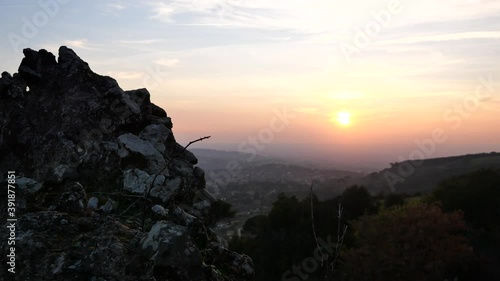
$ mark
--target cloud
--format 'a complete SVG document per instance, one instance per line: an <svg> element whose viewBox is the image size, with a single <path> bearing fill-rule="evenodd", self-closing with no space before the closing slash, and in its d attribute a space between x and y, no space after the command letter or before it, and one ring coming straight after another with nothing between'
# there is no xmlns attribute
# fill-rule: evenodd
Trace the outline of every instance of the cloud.
<svg viewBox="0 0 500 281"><path fill-rule="evenodd" d="M87 39L76 39L74 40L64 40L62 44L74 49L80 49L94 51L101 51L106 49L110 46L107 46L100 44L89 43Z"/></svg>
<svg viewBox="0 0 500 281"><path fill-rule="evenodd" d="M128 80L139 79L143 78L145 74L144 73L127 71L108 71L106 74L111 77L118 80Z"/></svg>
<svg viewBox="0 0 500 281"><path fill-rule="evenodd" d="M500 32L496 31L479 31L475 32L448 33L443 34L431 35L416 36L407 38L382 41L376 44L384 45L401 44L410 44L419 43L434 42L451 41L473 39L500 39Z"/></svg>
<svg viewBox="0 0 500 281"><path fill-rule="evenodd" d="M148 45L161 42L165 40L159 39L145 39L143 40L119 40L113 41L116 43L121 44L140 45Z"/></svg>
<svg viewBox="0 0 500 281"><path fill-rule="evenodd" d="M172 67L178 64L179 62L179 60L177 59L169 59L161 58L155 61L155 63L159 65L165 66Z"/></svg>
<svg viewBox="0 0 500 281"><path fill-rule="evenodd" d="M72 48L77 48L89 50L96 50L96 48L91 47L91 44L89 44L87 39L79 39L75 40L68 40L64 41L64 45L65 45Z"/></svg>
<svg viewBox="0 0 500 281"><path fill-rule="evenodd" d="M164 22L170 22L174 21L170 18L176 13L176 9L170 5L165 3L157 2L157 3L150 4L154 7L152 8L153 14L151 17L153 19L157 19Z"/></svg>
<svg viewBox="0 0 500 281"><path fill-rule="evenodd" d="M161 1L156 0L150 4L151 18L161 21L180 25L203 26L209 26L223 28L246 28L289 31L309 34L328 33L338 34L340 32L363 27L373 19L372 13L387 9L389 0L360 0L342 1L320 0L303 1L265 0L180 0ZM498 16L500 9L500 1L470 0L442 0L437 2L433 0L407 1L399 0L403 9L401 13L393 16L392 26L411 26L428 23L452 21L464 21Z"/></svg>
<svg viewBox="0 0 500 281"><path fill-rule="evenodd" d="M114 2L116 3L111 3L107 4L107 7L111 9L118 10L122 10L126 9L126 5L123 5L125 4L118 2Z"/></svg>

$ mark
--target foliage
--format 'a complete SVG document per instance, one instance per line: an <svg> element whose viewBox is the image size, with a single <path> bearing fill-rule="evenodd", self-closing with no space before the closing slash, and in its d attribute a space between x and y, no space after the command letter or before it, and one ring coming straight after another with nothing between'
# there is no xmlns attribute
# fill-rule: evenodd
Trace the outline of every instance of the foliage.
<svg viewBox="0 0 500 281"><path fill-rule="evenodd" d="M211 206L211 214L213 218L213 221L218 221L225 218L231 218L235 216L236 212L232 209L232 205L223 200L219 199L218 200L212 203Z"/></svg>
<svg viewBox="0 0 500 281"><path fill-rule="evenodd" d="M450 212L457 210L461 210L465 213L464 217L470 229L468 235L475 250L479 256L483 259L480 280L499 280L500 276L500 269L498 265L500 262L500 190L500 172L493 170L480 170L475 172L457 177L441 182L439 185L427 199L429 202L439 202L445 211Z"/></svg>
<svg viewBox="0 0 500 281"><path fill-rule="evenodd" d="M406 195L397 193L391 193L387 195L384 200L384 206L385 208L389 208L395 206L400 206L404 205L405 201Z"/></svg>
<svg viewBox="0 0 500 281"><path fill-rule="evenodd" d="M270 280L281 280L282 274L293 266L300 263L304 258L311 256L316 248L316 243L312 232L311 211L311 198L300 200L294 196L290 197L284 194L280 194L268 216L261 215L250 219L244 225L242 237L234 237L230 242L230 247L234 250L248 254L254 260L256 271L256 280L263 281ZM342 195L336 198L320 202L314 195L313 200L313 210L317 237L326 240L328 236L336 240L338 224L337 209L340 201L344 207L345 217L343 214L341 224L345 224L347 220L353 220L366 213L372 213L376 210L374 202L366 188L359 186L354 186L345 190ZM323 276L327 266L326 261L323 267L312 273L310 280ZM352 240L347 234L346 243Z"/></svg>
<svg viewBox="0 0 500 281"><path fill-rule="evenodd" d="M354 186L348 188L343 192L341 196L341 200L345 210L345 218L348 220L352 220L357 218L365 214L372 214L376 212L376 206L372 197L366 188L363 186L354 185Z"/></svg>
<svg viewBox="0 0 500 281"><path fill-rule="evenodd" d="M382 211L376 215L362 217L353 224L355 235L355 246L342 255L343 263L343 268L350 280L410 280L443 280L454 276L468 266L473 264L473 253L464 236L466 229L462 212L458 211L446 215L437 205L414 204Z"/></svg>
<svg viewBox="0 0 500 281"><path fill-rule="evenodd" d="M431 200L441 202L443 209L447 211L461 210L465 212L465 218L468 223L477 228L482 228L490 230L497 228L500 221L500 172L491 170L481 170L473 173L457 177L444 181L434 190L431 196Z"/></svg>

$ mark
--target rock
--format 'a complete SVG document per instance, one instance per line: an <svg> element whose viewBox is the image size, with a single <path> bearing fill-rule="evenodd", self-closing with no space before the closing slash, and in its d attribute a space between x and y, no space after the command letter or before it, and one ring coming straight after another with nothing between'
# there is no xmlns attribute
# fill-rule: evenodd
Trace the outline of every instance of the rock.
<svg viewBox="0 0 500 281"><path fill-rule="evenodd" d="M134 168L129 170L125 171L123 175L124 178L123 183L123 189L128 192L141 195L145 194L145 190L150 186L147 184L150 184L149 179L150 178L149 174L139 169ZM155 181L158 182L160 181Z"/></svg>
<svg viewBox="0 0 500 281"><path fill-rule="evenodd" d="M184 148L182 145L178 144L177 143L176 151L181 152L182 150L182 152L178 157L185 160L190 164L192 165L196 165L198 162L198 160L195 155L191 152L187 150L184 150Z"/></svg>
<svg viewBox="0 0 500 281"><path fill-rule="evenodd" d="M176 159L176 158L172 160L170 164L171 169L176 172L176 174L186 177L193 177L193 166L190 164L185 160L181 159Z"/></svg>
<svg viewBox="0 0 500 281"><path fill-rule="evenodd" d="M194 177L196 180L196 188L200 190L202 190L206 188L206 185L205 174L204 170L198 167L194 167L193 172Z"/></svg>
<svg viewBox="0 0 500 281"><path fill-rule="evenodd" d="M166 180L164 186L158 186L156 185L152 188L150 192L150 196L154 198L159 198L162 202L167 203L171 199L172 195L176 193L181 187L182 183L182 179L179 177L177 177L172 179ZM152 182L152 180L153 176L152 175L150 182Z"/></svg>
<svg viewBox="0 0 500 281"><path fill-rule="evenodd" d="M166 217L168 214L168 210L166 209L160 205L154 205L151 209L153 213L161 217Z"/></svg>
<svg viewBox="0 0 500 281"><path fill-rule="evenodd" d="M161 153L165 153L166 148L165 143L171 138L173 138L172 131L168 129L163 125L151 124L143 129L139 136L142 139L153 144L156 149Z"/></svg>
<svg viewBox="0 0 500 281"><path fill-rule="evenodd" d="M167 116L165 110L160 107L159 107L154 104L152 104L152 115L159 118L166 118ZM167 127L167 128L172 129L171 127Z"/></svg>
<svg viewBox="0 0 500 281"><path fill-rule="evenodd" d="M170 117L162 117L160 118L153 116L151 118L151 123L154 124L159 125L163 125L167 128L172 130L173 124Z"/></svg>
<svg viewBox="0 0 500 281"><path fill-rule="evenodd" d="M93 197L89 198L89 199L87 203L87 209L91 209L94 210L98 209L98 198L94 197Z"/></svg>
<svg viewBox="0 0 500 281"><path fill-rule="evenodd" d="M150 197L159 199L163 202L168 202L173 194L177 192L181 185L182 181L180 177L176 177L171 179L167 179L162 175L157 175L154 186L150 187L156 175L150 175L142 170L136 169L124 171L123 189L128 192L140 195L144 195L146 191L151 187L151 189L149 193Z"/></svg>
<svg viewBox="0 0 500 281"><path fill-rule="evenodd" d="M140 195L144 195L146 191L151 187L149 194L150 198L156 198L160 199L163 203L169 202L171 196L177 192L182 185L182 181L180 177L166 179L166 177L162 175L157 175L154 186L150 187L155 175L150 175L142 170L136 169L124 171L123 189L128 192Z"/></svg>
<svg viewBox="0 0 500 281"><path fill-rule="evenodd" d="M187 213L179 207L175 207L173 213L176 217L178 221L179 221L183 224L181 225L187 226L191 225L197 218L194 216Z"/></svg>
<svg viewBox="0 0 500 281"><path fill-rule="evenodd" d="M23 78L32 83L35 83L45 78L48 73L42 70L49 69L57 65L56 59L54 55L50 53L43 49L38 52L30 49L24 49L23 52L25 56L22 61L20 66L18 70L23 77Z"/></svg>
<svg viewBox="0 0 500 281"><path fill-rule="evenodd" d="M66 164L62 164L54 168L54 178L55 182L60 183L64 181L66 179L75 178L77 177L77 173L74 168L73 168Z"/></svg>
<svg viewBox="0 0 500 281"><path fill-rule="evenodd" d="M17 188L25 194L27 194L32 195L36 193L42 188L43 184L29 178L28 178L21 177L16 179Z"/></svg>
<svg viewBox="0 0 500 281"><path fill-rule="evenodd" d="M129 158L128 162L134 162L138 163L152 173L158 173L164 168L166 164L165 160L158 150L149 142L142 140L138 136L128 133L118 137L118 142L121 146L120 155L123 158Z"/></svg>
<svg viewBox="0 0 500 281"><path fill-rule="evenodd" d="M0 79L0 171L18 170L16 201L16 218L16 280L84 280L107 281L134 280L180 281L197 280L201 281L218 280L244 281L252 280L252 262L244 256L226 250L227 244L211 230L211 221L204 216L210 209L211 196L204 194L205 180L203 170L192 166L197 164L196 157L176 142L172 129L172 120L163 109L151 103L151 94L145 89L124 91L113 78L97 74L72 50L63 46L59 50L58 59L47 51L26 49L17 74L2 73ZM6 256L10 246L7 239L0 239L1 255ZM0 280L9 280L13 277L5 270L1 270ZM0 211L7 213L7 200L0 200ZM9 237L8 227L1 227L0 237ZM142 196L154 180L148 199ZM208 260L211 252L219 254L220 258ZM6 186L5 179L0 179L0 185ZM165 159L172 159L167 168ZM100 199L107 203L99 207ZM95 196L87 200L87 193Z"/></svg>
<svg viewBox="0 0 500 281"><path fill-rule="evenodd" d="M209 191L205 189L202 189L197 192L197 194L198 198L204 201L206 201L210 204L217 202L217 200Z"/></svg>
<svg viewBox="0 0 500 281"><path fill-rule="evenodd" d="M86 193L84 188L81 184L77 182L72 183L67 185L63 192L60 196L55 210L67 212L78 212L83 211L84 207L84 203L86 200Z"/></svg>
<svg viewBox="0 0 500 281"><path fill-rule="evenodd" d="M28 202L33 202L36 197L37 193L43 188L43 184L38 182L30 178L20 177L16 179L17 192L16 201L16 206L19 210L23 210L28 208Z"/></svg>
<svg viewBox="0 0 500 281"><path fill-rule="evenodd" d="M174 280L190 278L186 280L201 280L203 275L202 268L202 257L198 249L194 243L190 238L186 227L177 225L171 222L165 221L158 221L151 229L147 236L141 242L143 249L150 253L153 268L162 268L167 267L174 268L175 275Z"/></svg>
<svg viewBox="0 0 500 281"><path fill-rule="evenodd" d="M10 98L15 99L23 99L27 89L27 85L25 81L24 81L19 78L19 74L15 74L15 77L11 76L8 72L3 72L0 79L0 97Z"/></svg>
<svg viewBox="0 0 500 281"><path fill-rule="evenodd" d="M127 91L125 91L125 94L129 96L138 106L140 110L142 116L147 117L148 117L152 115L152 109L153 105L150 101L150 94L148 90L144 88L140 89L133 90Z"/></svg>
<svg viewBox="0 0 500 281"><path fill-rule="evenodd" d="M105 205L101 206L100 209L101 210L105 212L111 212L116 209L117 204L118 203L112 200L113 199L108 199Z"/></svg>
<svg viewBox="0 0 500 281"><path fill-rule="evenodd" d="M211 204L207 200L203 200L193 204L193 213L198 217L202 217L204 218L209 216L210 214L210 210Z"/></svg>

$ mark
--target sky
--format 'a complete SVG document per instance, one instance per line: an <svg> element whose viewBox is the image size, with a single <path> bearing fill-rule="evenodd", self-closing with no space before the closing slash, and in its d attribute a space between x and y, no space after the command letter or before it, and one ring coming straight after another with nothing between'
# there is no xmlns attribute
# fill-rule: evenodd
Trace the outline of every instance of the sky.
<svg viewBox="0 0 500 281"><path fill-rule="evenodd" d="M427 158L482 152L499 151L500 137L500 1L494 0L382 0L266 0L186 0L156 1L0 0L0 69L14 73L22 60L22 48L45 49L56 54L60 45L71 47L97 73L114 77L123 89L148 88L154 103L164 108L173 120L176 139L180 144L210 134L212 139L196 145L200 147L296 157L315 157L340 162L390 163L418 155Z"/></svg>

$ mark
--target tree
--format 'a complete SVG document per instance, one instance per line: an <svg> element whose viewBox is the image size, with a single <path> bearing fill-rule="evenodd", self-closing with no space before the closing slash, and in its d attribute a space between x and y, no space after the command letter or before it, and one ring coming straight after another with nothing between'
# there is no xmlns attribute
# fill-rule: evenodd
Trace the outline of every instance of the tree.
<svg viewBox="0 0 500 281"><path fill-rule="evenodd" d="M343 254L343 268L350 280L357 281L368 280L372 281L393 280L402 280L415 281L452 279L474 261L472 250L463 234L466 230L463 213L459 211L448 214L444 213L437 205L414 204L382 211L376 215L362 217L353 224L355 239L355 246Z"/></svg>
<svg viewBox="0 0 500 281"><path fill-rule="evenodd" d="M460 210L465 213L464 217L469 227L468 238L469 236L476 253L483 259L481 269L477 279L486 280L499 280L500 276L500 269L498 265L500 262L500 190L500 172L493 170L480 170L475 172L446 180L440 183L427 200L431 202L439 202L444 210L448 212Z"/></svg>
<svg viewBox="0 0 500 281"><path fill-rule="evenodd" d="M216 222L222 219L227 218L231 218L235 216L236 212L236 211L232 210L232 205L223 200L219 199L218 200L212 203L211 206L211 221Z"/></svg>
<svg viewBox="0 0 500 281"><path fill-rule="evenodd" d="M457 177L441 182L431 195L430 201L437 201L441 202L443 209L450 212L457 210L461 210L465 212L465 220L476 228L482 228L488 230L498 229L500 220L500 172L491 170L481 170L473 173Z"/></svg>
<svg viewBox="0 0 500 281"><path fill-rule="evenodd" d="M365 214L372 214L376 211L376 207L373 199L367 189L363 186L354 185L344 190L341 196L341 200L343 207L344 205L345 212L344 216L346 220L353 220L358 218Z"/></svg>

